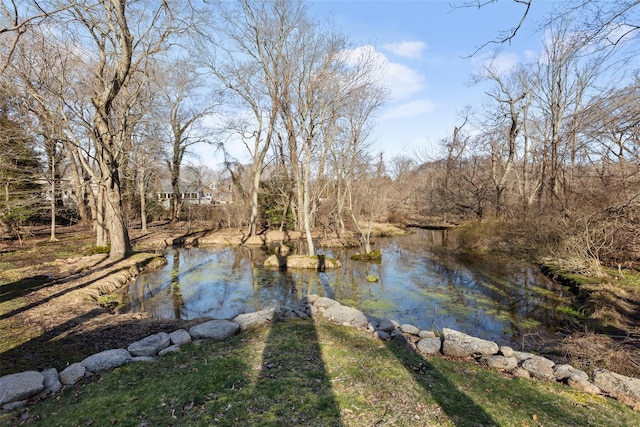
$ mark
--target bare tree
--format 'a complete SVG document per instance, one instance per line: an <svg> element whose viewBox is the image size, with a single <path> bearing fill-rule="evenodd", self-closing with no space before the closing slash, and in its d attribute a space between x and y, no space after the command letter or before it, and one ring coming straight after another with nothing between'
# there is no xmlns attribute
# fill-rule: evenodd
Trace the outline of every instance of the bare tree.
<svg viewBox="0 0 640 427"><path fill-rule="evenodd" d="M217 103L216 96L206 93L202 86L204 82L196 70L195 64L190 62L186 59L179 59L168 64L165 69L161 71L162 76L157 76L156 86L159 94L154 115L159 124L165 128L163 139L166 145L166 153L165 162L169 172L171 189L173 193L170 207L173 222L179 221L183 201L181 198L180 181L181 171L184 159L194 145L205 143L209 142L202 121L208 116L212 114Z"/></svg>
<svg viewBox="0 0 640 427"><path fill-rule="evenodd" d="M250 236L257 234L258 208L258 199L262 171L273 140L282 101L283 77L282 71L287 44L298 25L298 19L302 17L302 6L300 2L280 0L272 2L263 2L244 0L238 3L223 5L220 11L220 40L207 46L209 53L206 57L206 64L213 75L223 86L235 96L237 110L228 112L234 117L227 121L227 127L246 148L252 159L251 211L248 232Z"/></svg>
<svg viewBox="0 0 640 427"><path fill-rule="evenodd" d="M503 215L503 199L507 181L514 167L517 156L517 139L522 126L522 111L527 105L527 87L522 86L523 81L517 77L517 70L506 76L500 74L492 65L484 66L484 72L480 79L487 79L496 86L485 93L494 103L487 114L491 123L486 127L493 130L485 135L490 141L491 177L495 188L495 209L498 216Z"/></svg>

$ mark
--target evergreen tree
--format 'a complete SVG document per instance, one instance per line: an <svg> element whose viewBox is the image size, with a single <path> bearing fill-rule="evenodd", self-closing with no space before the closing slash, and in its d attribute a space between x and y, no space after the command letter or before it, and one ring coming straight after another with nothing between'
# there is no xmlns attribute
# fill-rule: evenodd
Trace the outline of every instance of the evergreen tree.
<svg viewBox="0 0 640 427"><path fill-rule="evenodd" d="M41 173L41 166L35 142L20 122L17 110L13 108L11 99L4 98L0 102L0 183L2 190L0 197L0 225L5 233L9 233L21 238L20 230L21 226L41 213L45 206L42 194L42 186L38 183Z"/></svg>

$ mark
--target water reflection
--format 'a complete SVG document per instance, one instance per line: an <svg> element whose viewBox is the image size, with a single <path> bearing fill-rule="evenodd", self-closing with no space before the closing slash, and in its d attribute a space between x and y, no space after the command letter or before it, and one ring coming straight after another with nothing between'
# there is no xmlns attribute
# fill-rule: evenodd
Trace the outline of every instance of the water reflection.
<svg viewBox="0 0 640 427"><path fill-rule="evenodd" d="M263 248L205 248L177 249L167 253L168 265L161 270L143 275L131 286L129 294L132 311L145 311L158 318L231 318L239 314L290 302L312 293L333 298L344 304L360 308L368 315L388 317L426 329L456 328L489 339L507 338L533 328L552 327L556 324L555 308L561 301L562 289L542 275L535 266L489 256L458 255L444 249L450 244L455 245L455 235L447 230L417 230L415 235L397 238L379 239L376 243L383 253L383 263L373 264L350 260L351 250L339 249L324 250L324 255L342 260L343 268L330 272L265 270L262 266L267 254ZM368 275L378 276L378 282L367 282Z"/></svg>

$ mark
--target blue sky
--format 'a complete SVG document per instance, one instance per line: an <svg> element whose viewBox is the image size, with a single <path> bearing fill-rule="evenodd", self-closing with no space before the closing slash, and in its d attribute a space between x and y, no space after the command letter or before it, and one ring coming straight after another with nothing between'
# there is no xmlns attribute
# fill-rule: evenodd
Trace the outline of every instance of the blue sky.
<svg viewBox="0 0 640 427"><path fill-rule="evenodd" d="M480 106L485 88L471 85L472 76L494 57L495 45L489 45L471 57L477 47L517 25L524 10L522 5L511 0L500 0L479 9L471 7L454 7L452 3L463 4L462 0L441 1L425 0L404 1L340 0L306 0L309 14L321 21L326 21L338 32L346 36L354 49L368 49L374 53L385 76L383 83L391 90L391 98L378 113L376 128L371 136L374 152L385 152L386 161L397 155L412 156L416 153L434 155L441 140L451 135L454 126L460 123L461 113L467 105ZM503 44L497 61L506 68L525 61L541 49L543 33L539 29L541 23L554 7L554 1L535 0L523 26L510 44ZM238 152L234 152L238 158L244 157Z"/></svg>
<svg viewBox="0 0 640 427"><path fill-rule="evenodd" d="M385 82L391 91L392 98L380 112L373 138L375 151L385 151L387 160L397 154L412 155L415 151L433 153L440 140L450 135L466 105L480 105L483 92L483 87L470 85L472 75L494 56L495 45L489 46L469 58L478 46L497 37L500 33L518 24L524 8L512 0L503 0L480 8L456 8L448 1L373 1L367 0L353 1L321 0L307 2L310 14L320 19L328 19L337 31L347 36L355 47L374 49L386 73ZM541 49L542 33L537 30L545 16L552 10L554 2L537 0L533 4L525 23L511 44L500 45L499 61L505 68L527 60L527 56Z"/></svg>

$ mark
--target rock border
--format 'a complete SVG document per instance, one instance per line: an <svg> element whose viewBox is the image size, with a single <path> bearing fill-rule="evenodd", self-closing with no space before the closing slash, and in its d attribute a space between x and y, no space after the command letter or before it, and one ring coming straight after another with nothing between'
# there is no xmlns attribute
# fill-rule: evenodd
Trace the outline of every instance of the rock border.
<svg viewBox="0 0 640 427"><path fill-rule="evenodd" d="M557 365L551 360L532 353L515 351L508 346L499 346L494 342L474 337L452 329L444 328L441 335L390 319L367 316L359 310L342 304L332 299L315 295L308 295L290 306L280 306L256 312L241 314L230 320L214 319L192 326L189 330L179 329L170 333L162 332L144 338L131 344L125 349L113 349L100 352L68 366L60 373L54 367L43 371L26 371L0 377L0 406L3 411L11 411L56 394L73 385L83 378L135 362L152 362L168 353L179 351L181 346L205 339L220 341L225 340L241 331L248 331L254 327L284 319L322 317L332 322L369 331L373 337L386 341L392 340L424 356L440 354L447 356L474 360L481 365L520 378L563 383L581 392L615 398L636 410L640 410L640 379L625 376L603 369L594 369L592 376L567 364Z"/></svg>

